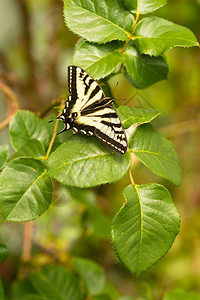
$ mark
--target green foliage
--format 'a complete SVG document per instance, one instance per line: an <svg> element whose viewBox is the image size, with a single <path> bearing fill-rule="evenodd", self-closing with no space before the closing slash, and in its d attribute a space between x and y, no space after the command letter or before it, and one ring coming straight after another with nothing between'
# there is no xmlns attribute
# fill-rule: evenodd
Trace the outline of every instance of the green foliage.
<svg viewBox="0 0 200 300"><path fill-rule="evenodd" d="M72 260L72 264L75 270L81 277L84 283L89 295L96 295L102 292L104 289L106 282L106 280L104 272L102 268L88 259L78 258L77 257Z"/></svg>
<svg viewBox="0 0 200 300"><path fill-rule="evenodd" d="M5 221L29 221L35 219L41 215L45 210L47 210L51 202L52 194L52 182L51 178L46 175L45 167L42 162L35 159L22 157L23 158L18 158L9 162L3 170L0 177L0 208L2 216Z"/></svg>
<svg viewBox="0 0 200 300"><path fill-rule="evenodd" d="M38 158L38 159L43 157L45 154L45 150L43 145L39 140L33 139L31 139L26 143L13 155L11 157L9 160L10 161L17 158L22 157Z"/></svg>
<svg viewBox="0 0 200 300"><path fill-rule="evenodd" d="M163 113L150 108L146 109L136 108L125 106L119 106L117 109L118 116L119 116L125 129L126 129L133 125L133 124L140 123L140 124L152 122L151 121L161 114Z"/></svg>
<svg viewBox="0 0 200 300"><path fill-rule="evenodd" d="M17 113L11 121L9 130L10 132L10 139L13 147L16 151L20 149L23 146L31 139L36 139L38 140L45 145L47 144L49 140L49 136L46 128L42 121L38 118L37 118L35 114L29 111L25 111L21 110L17 112Z"/></svg>
<svg viewBox="0 0 200 300"><path fill-rule="evenodd" d="M140 54L135 46L133 42L128 44L122 54L121 50L124 43L117 41L113 41L109 43L101 45L95 45L86 41L77 46L72 62L75 65L81 65L85 69L97 79L110 75L120 63L124 63L126 67L129 74L131 75L132 81L131 83L138 88L144 88L153 84L159 81L167 78L168 70L168 66L165 60L162 56L153 58L147 55Z"/></svg>
<svg viewBox="0 0 200 300"><path fill-rule="evenodd" d="M168 71L168 66L163 56L155 57L151 57L147 55L140 54L137 49L137 47L136 49L133 42L128 44L123 53L124 53L124 62L128 73L131 77L133 81L130 82L136 87L139 88L145 88L157 82L162 80L167 79Z"/></svg>
<svg viewBox="0 0 200 300"><path fill-rule="evenodd" d="M57 299L63 300L64 299L69 300L73 299L74 300L79 300L84 299L80 289L78 280L74 274L66 270L64 267L56 265L52 265L44 268L42 272L32 274L31 281L38 293L42 298L50 300Z"/></svg>
<svg viewBox="0 0 200 300"><path fill-rule="evenodd" d="M164 19L156 17L149 17L141 20L137 25L135 29L135 42L141 54L142 53L157 56L163 53L167 50L171 48L177 46L184 47L199 46L195 36L189 29L179 25L177 25Z"/></svg>
<svg viewBox="0 0 200 300"><path fill-rule="evenodd" d="M94 78L98 79L103 78L111 74L119 64L123 62L123 55L120 51L121 47L122 47L123 43L118 41L113 41L109 43L99 45L90 43L86 41L76 47L76 50L72 59L72 64L76 65L80 65L86 70L87 68L88 73L93 75Z"/></svg>
<svg viewBox="0 0 200 300"><path fill-rule="evenodd" d="M48 174L61 183L70 186L74 186L82 188L91 187L110 182L115 182L123 177L129 169L131 161L129 153L127 153L123 156L112 151L112 152L99 142L92 138L80 136L73 136L53 152L48 158L47 163Z"/></svg>
<svg viewBox="0 0 200 300"><path fill-rule="evenodd" d="M124 0L124 2L127 7L132 13L136 13L138 12L141 14L145 14L153 11L160 8L160 7L164 6L167 2L167 0L151 0L153 1L145 0Z"/></svg>
<svg viewBox="0 0 200 300"><path fill-rule="evenodd" d="M153 172L167 179L173 183L177 186L179 186L181 182L181 170L178 158L176 152L172 143L168 140L160 133L153 128L150 124L144 124L139 126L138 126L131 136L129 143L130 150Z"/></svg>
<svg viewBox="0 0 200 300"><path fill-rule="evenodd" d="M0 146L0 169L3 167L7 159L8 155L9 145L5 144L5 145Z"/></svg>
<svg viewBox="0 0 200 300"><path fill-rule="evenodd" d="M137 276L159 260L170 248L178 232L180 223L179 216L168 191L163 186L155 184L148 184L144 185L128 185L123 192L126 202L119 212L116 215L113 221L112 228L113 243L117 254L124 264Z"/></svg>
<svg viewBox="0 0 200 300"><path fill-rule="evenodd" d="M66 25L75 33L88 40L92 42L105 43L114 40L119 40L126 41L133 27L134 23L134 17L123 5L122 1L118 0L103 0L100 5L98 1L72 0L64 0L64 13Z"/></svg>
<svg viewBox="0 0 200 300"><path fill-rule="evenodd" d="M181 173L179 161L173 145L167 138L148 124L162 113L157 110L119 106L117 110L125 129L139 124L131 135L127 154L121 155L112 151L92 137L74 135L70 132L65 135L63 144L60 136L55 138L53 147L49 146L50 137L54 132L53 125L41 120L32 112L19 110L10 123L10 140L15 152L8 160L8 145L0 146L0 168L4 167L0 175L0 208L3 221L22 222L36 219L48 209L52 201L53 179L65 186L65 191L69 198L81 201L86 207L82 220L83 226L87 227L87 222L93 219L93 232L108 240L110 229L110 219L96 205L93 195L90 191L80 190L118 181L130 170L132 153L153 172L167 179L176 186L180 185ZM67 27L82 38L76 47L72 62L88 71L96 79L103 79L104 86L109 90L108 79L114 74L123 73L135 88L142 89L168 77L168 65L163 55L165 51L175 46L188 47L199 45L192 32L184 27L154 16L144 18L138 22L140 14L150 13L166 4L166 0L144 0L138 1L122 0L64 0L64 16ZM120 260L137 277L158 261L170 248L179 230L180 219L169 193L163 186L153 183L138 185L133 183L123 190L126 201L116 214L112 223L112 237L115 250ZM120 296L108 282L102 268L91 261L74 256L70 264L70 271L58 265L51 265L38 272L33 273L28 281L18 282L13 288L13 299L37 300L46 299L68 299L79 300L87 298L102 300L108 299L129 300L134 298ZM172 291L165 296L164 300L185 299L191 295L183 291ZM0 248L0 261L4 260L8 252L3 244ZM0 285L0 293L3 299L3 290Z"/></svg>

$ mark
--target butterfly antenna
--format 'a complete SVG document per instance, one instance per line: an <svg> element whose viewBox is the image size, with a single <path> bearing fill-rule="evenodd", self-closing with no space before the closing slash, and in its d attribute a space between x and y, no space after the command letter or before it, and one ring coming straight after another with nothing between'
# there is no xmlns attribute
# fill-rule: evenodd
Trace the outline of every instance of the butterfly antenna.
<svg viewBox="0 0 200 300"><path fill-rule="evenodd" d="M57 120L62 120L64 119L60 116L58 116L58 117L47 122L49 123L53 122Z"/></svg>

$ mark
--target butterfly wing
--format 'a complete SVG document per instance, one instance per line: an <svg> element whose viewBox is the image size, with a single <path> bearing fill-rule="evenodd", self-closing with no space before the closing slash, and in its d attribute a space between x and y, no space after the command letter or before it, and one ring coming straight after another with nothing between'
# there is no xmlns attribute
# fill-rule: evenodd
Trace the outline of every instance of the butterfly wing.
<svg viewBox="0 0 200 300"><path fill-rule="evenodd" d="M76 66L68 66L68 85L70 94L65 104L64 115L68 110L70 115L76 112L76 117L70 127L75 133L78 132L90 136L94 135L100 140L119 153L124 154L127 150L127 139L121 122L117 114L111 104L113 100L112 98L107 98L100 86L90 75L81 68Z"/></svg>
<svg viewBox="0 0 200 300"><path fill-rule="evenodd" d="M103 91L98 83L85 71L81 68L76 66L69 66L68 69L68 84L70 95L68 98L66 107L71 108L71 112L78 112L86 108L87 107L93 105L97 100L97 102L106 97Z"/></svg>
<svg viewBox="0 0 200 300"><path fill-rule="evenodd" d="M95 135L99 140L103 142L116 151L123 154L127 151L127 141L125 133L123 127L119 118L113 107L109 105L95 111L91 111L87 113L86 111L80 114L76 119L74 123L76 130L86 135Z"/></svg>

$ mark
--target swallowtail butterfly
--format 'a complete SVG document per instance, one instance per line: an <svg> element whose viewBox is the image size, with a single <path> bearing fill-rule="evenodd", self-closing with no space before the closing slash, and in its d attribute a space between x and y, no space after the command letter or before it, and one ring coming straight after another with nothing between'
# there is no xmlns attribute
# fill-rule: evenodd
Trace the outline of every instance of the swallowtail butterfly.
<svg viewBox="0 0 200 300"><path fill-rule="evenodd" d="M64 124L64 128L60 133L70 129L72 129L74 133L81 133L88 136L94 136L122 155L127 151L127 140L125 132L118 116L112 105L113 98L106 97L100 86L88 73L78 66L68 66L68 86L70 94L66 102L61 115L56 119L62 120Z"/></svg>

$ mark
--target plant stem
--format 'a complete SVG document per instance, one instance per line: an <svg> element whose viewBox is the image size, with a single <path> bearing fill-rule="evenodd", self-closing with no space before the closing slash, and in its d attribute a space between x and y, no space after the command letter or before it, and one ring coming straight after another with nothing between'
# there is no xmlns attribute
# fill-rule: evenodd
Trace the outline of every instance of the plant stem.
<svg viewBox="0 0 200 300"><path fill-rule="evenodd" d="M33 223L32 221L30 222L26 222L24 225L24 229L23 242L22 257L22 261L25 262L29 261L31 257L32 240L33 227Z"/></svg>
<svg viewBox="0 0 200 300"><path fill-rule="evenodd" d="M9 116L4 120L0 123L0 130L1 130L7 126L11 120L12 118L19 108L19 102L16 96L12 90L11 90L9 86L7 86L4 82L0 80L0 89L6 95L9 102L8 109L9 111L11 107L11 111ZM10 105L10 101L11 103L13 105Z"/></svg>
<svg viewBox="0 0 200 300"><path fill-rule="evenodd" d="M137 11L136 15L135 20L132 31L129 36L128 39L123 46L121 50L121 53L123 53L125 49L128 44L132 39L134 34L135 28L139 18L139 6L137 7Z"/></svg>
<svg viewBox="0 0 200 300"><path fill-rule="evenodd" d="M57 132L58 121L60 120L56 120L55 122L54 131L49 144L49 147L48 147L46 155L44 159L46 160L48 158L52 148Z"/></svg>

